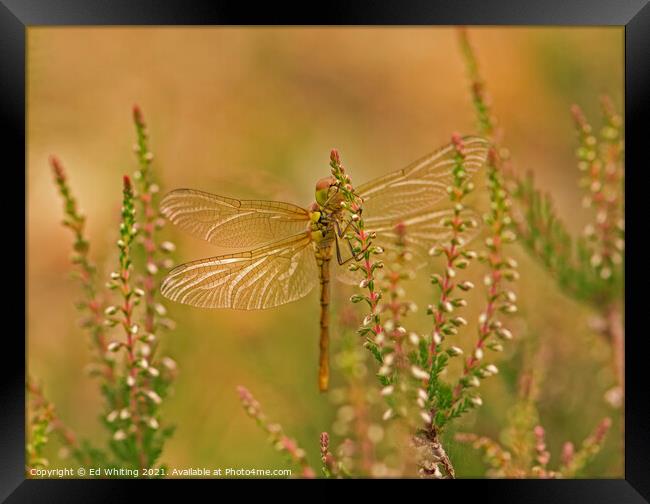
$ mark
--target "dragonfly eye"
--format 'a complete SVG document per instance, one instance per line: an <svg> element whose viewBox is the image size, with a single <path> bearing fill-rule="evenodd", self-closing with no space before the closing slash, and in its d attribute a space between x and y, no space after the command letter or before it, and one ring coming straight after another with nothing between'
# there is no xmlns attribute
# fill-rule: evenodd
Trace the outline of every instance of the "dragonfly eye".
<svg viewBox="0 0 650 504"><path fill-rule="evenodd" d="M332 177L328 177L321 179L317 182L316 187L315 195L316 201L319 205L323 206L327 204L329 198L333 195L332 188L336 186L336 180Z"/></svg>

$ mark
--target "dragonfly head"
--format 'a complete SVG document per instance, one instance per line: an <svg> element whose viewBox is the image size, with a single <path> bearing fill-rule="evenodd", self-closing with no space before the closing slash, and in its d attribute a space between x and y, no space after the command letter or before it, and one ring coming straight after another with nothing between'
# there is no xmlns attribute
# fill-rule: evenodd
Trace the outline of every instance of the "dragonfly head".
<svg viewBox="0 0 650 504"><path fill-rule="evenodd" d="M328 204L328 200L335 194L337 183L336 179L331 176L320 179L316 184L315 195L316 202L322 207Z"/></svg>

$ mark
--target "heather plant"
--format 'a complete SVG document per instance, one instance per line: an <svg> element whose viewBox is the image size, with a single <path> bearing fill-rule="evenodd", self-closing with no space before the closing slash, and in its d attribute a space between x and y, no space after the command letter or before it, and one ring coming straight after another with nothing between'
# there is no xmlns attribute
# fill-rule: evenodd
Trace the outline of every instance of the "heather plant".
<svg viewBox="0 0 650 504"><path fill-rule="evenodd" d="M462 432L491 399L483 381L516 368L499 355L512 340L526 339L508 317L518 312L518 266L512 254L513 245L521 243L568 295L590 306L600 317L594 327L606 336L614 350L619 387L612 388L606 397L614 405L622 400L623 352L622 298L624 233L623 157L622 122L609 98L602 99L603 126L599 136L577 105L571 109L578 137L577 156L586 205L594 210L593 220L581 238L573 238L558 216L550 197L538 188L531 174L523 177L514 170L466 32L460 30L460 42L471 83L471 92L480 134L490 141L481 175L473 179L467 163L474 139L452 134L440 211L446 216L432 223L443 238L422 257L415 245L419 231L409 226L407 213L384 236L375 231L361 197L336 150L330 152L331 178L320 180L315 197L328 214L317 213L318 205L290 218L252 218L239 208L269 209L269 202L224 198L187 190L177 191L162 208L169 220L215 244L246 248L248 244L261 247L209 259L210 266L245 262L266 247L260 243L279 230L273 226L291 221L305 235L298 245L311 247L314 236L326 237L328 217L336 219L336 252L341 242L349 272L357 287L348 302L337 304L339 326L333 344L333 386L327 399L334 405L332 424L304 449L277 423L270 421L247 387L237 387L241 405L300 478L399 477L456 478L455 444L468 444L483 452L489 477L564 478L580 476L602 447L612 420L606 417L578 447L567 441L557 462L551 457L540 399L544 376L541 364L525 365L498 441L478 434ZM83 290L79 307L92 350L92 374L97 378L103 401L100 419L108 440L104 448L76 437L33 381L28 382L29 401L27 467L40 468L50 464L44 453L51 436L81 465L135 469L142 475L162 475L161 453L173 430L161 411L177 371L175 362L159 353L160 336L174 327L158 297L162 273L172 268L173 243L159 239L164 222L158 212L158 188L146 125L140 108L134 107L136 172L122 179L122 200L114 272L99 272L90 257L85 216L79 211L60 161L51 159L55 180L64 202L65 225L73 232L73 268ZM210 275L183 276L200 268L183 266L170 273L171 299L182 300L188 285L202 284L202 292L193 300L202 306L251 309L290 294L291 300L306 294L305 283L283 284L276 294L242 295L263 274L252 267L244 273L232 267L237 304L220 294ZM321 269L321 391L327 388L329 377L328 340L329 269ZM295 257L275 248L267 257L280 260L274 279L290 278L296 266ZM409 289L411 282L425 280L430 293L424 302L426 319L418 320L416 297ZM478 191L488 202L481 215L471 207ZM308 449L319 450L320 465L308 460ZM271 202L276 210L287 210L287 204ZM425 264L436 272L429 276L420 268ZM482 277L482 285L474 286L475 277Z"/></svg>
<svg viewBox="0 0 650 504"><path fill-rule="evenodd" d="M494 148L487 169L497 177L504 194L510 194L513 205L511 215L507 216L514 226L520 241L533 257L537 259L556 280L563 293L590 306L597 316L593 328L604 336L612 348L613 362L617 384L606 393L605 398L612 405L619 408L622 403L624 379L624 335L622 299L624 264L624 195L623 191L624 163L623 123L610 98L606 96L601 97L602 125L597 134L578 105L571 106L571 111L578 138L576 153L578 167L581 174L580 184L584 191L583 207L592 210L592 222L585 227L583 237L572 237L555 209L551 196L536 187L532 172L523 176L513 168L509 149L502 145L503 131L492 112L490 100L484 82L479 73L477 60L465 29L460 29L459 40L471 85L471 92L479 131L492 141Z"/></svg>
<svg viewBox="0 0 650 504"><path fill-rule="evenodd" d="M378 246L376 233L364 224L363 199L357 194L336 150L331 152L330 165L341 199L341 207L349 224L345 235L355 259L349 267L361 290L349 299L364 308L356 331L363 343L349 339L349 328L341 328L341 347L336 356L344 384L331 392L339 411L331 430L342 439L338 446L329 431L320 437L322 474L327 477L418 475L427 478L455 478L455 468L445 444L468 443L483 450L490 467L487 476L544 478L577 477L601 449L612 420L605 417L577 449L570 441L564 445L560 462L553 469L537 404L543 372L531 365L521 374L516 402L509 411L500 444L477 434L444 435L456 421L484 404L478 388L482 381L500 372L494 359L515 336L506 317L517 312L517 295L512 287L520 275L511 247L518 241L539 260L567 294L592 306L604 318L600 326L613 345L619 379L622 385L622 329L620 289L622 283L623 217L621 120L608 98L603 99L604 126L599 141L579 108L572 109L579 136L578 167L585 175L582 185L589 191L584 205L596 208L594 225L588 226L584 238L574 240L554 211L550 197L535 187L532 175L522 179L513 168L509 151L502 144L503 132L494 118L472 47L464 30L460 30L460 43L471 82L471 92L479 130L491 143L485 165L485 192L490 204L482 217L481 240L469 241L479 233L477 218L465 202L476 187L464 165L466 150L463 137L453 135L454 154L447 189L451 215L442 222L447 238L429 250L430 263L440 269L431 278L435 295L426 310L431 319L430 330L420 332L408 316L418 308L406 293L405 281L420 277L407 240L409 227L399 221L391 231L393 243ZM484 294L473 346L462 349L459 335L473 327L462 315L474 285L464 274L476 261L483 265ZM377 383L374 393L363 374L374 365ZM609 401L620 403L622 389L615 388L607 395ZM371 432L377 421L383 424L381 437ZM367 349L373 364L359 352L360 345ZM356 319L345 309L347 326ZM461 361L459 372L454 372L453 360ZM397 436L388 435L391 426L396 427ZM375 395L386 405L380 410ZM361 408L354 397L364 397Z"/></svg>
<svg viewBox="0 0 650 504"><path fill-rule="evenodd" d="M581 473L600 451L612 423L609 417L604 417L576 450L574 443L568 441L563 444L558 462L552 463L551 454L547 446L545 429L540 422L540 414L537 405L546 374L544 368L545 354L537 349L537 357L533 359L529 357L531 364L526 364L519 378L517 400L507 412L506 422L501 431L500 442L490 438L472 433L457 432L454 437L456 441L469 444L475 449L482 452L484 461L487 465L486 476L497 478L538 478L542 479L579 477Z"/></svg>
<svg viewBox="0 0 650 504"><path fill-rule="evenodd" d="M172 266L167 255L175 249L171 242L159 242L158 234L164 223L155 210L157 187L151 170L152 154L149 149L146 126L139 108L135 106L133 115L137 139L135 148L139 167L134 176L137 187L128 175L123 178L121 215L117 245L119 256L117 269L110 273L105 288L101 287L97 270L89 254L90 244L85 232L86 217L80 212L61 162L54 156L50 159L55 181L64 203L64 224L74 235L72 263L82 288L82 298L76 305L83 315L82 326L89 334L94 358L89 372L97 378L103 401L101 422L109 436L108 449L98 448L86 440L79 443L75 434L63 424L54 407L33 382L27 383L30 402L29 440L27 444L29 468L45 465L42 454L50 432L58 433L64 447L79 464L98 466L107 471L102 476L121 475L116 469L138 470L138 476L157 476L162 474L159 459L166 440L172 435L174 427L161 418L161 404L168 394L176 373L176 363L169 357L156 354L160 334L174 323L165 317L166 310L158 300L158 269Z"/></svg>
<svg viewBox="0 0 650 504"><path fill-rule="evenodd" d="M432 318L432 329L424 334L407 330L406 317L418 307L407 298L403 281L414 277L413 255L407 245L408 226L398 221L394 230L395 239L386 250L372 241L378 236L366 227L363 215L363 200L357 194L336 150L330 154L330 168L341 196L341 207L346 212L349 230L343 238L350 242L351 252L357 260L348 267L358 278L360 292L349 299L366 307L362 322L356 332L375 361L379 393L386 405L377 420L385 424L396 424L392 438L394 446L385 451L387 461L391 451L401 456L389 458L395 464L390 468L375 452L380 437L372 434L369 425L376 426L367 393L362 408L355 400L354 388L361 382L353 371L366 363L355 350L346 347L336 356L348 364L346 400L350 402L338 411L348 411L355 424L352 437L345 438L337 449L332 449L329 432L321 435L321 449L324 475L330 477L354 475L415 475L436 478L455 478L455 469L442 443L442 432L449 423L483 403L476 389L479 382L499 372L495 364L486 362L485 351L501 351L501 340L511 339L511 334L496 316L496 312L509 313L516 311L514 294L504 288L504 283L516 279L513 261L500 255L502 245L513 240L514 236L503 216L508 207L506 196L497 190L490 191L496 200L492 213L486 219L492 226L482 258L488 265L486 307L479 320L479 333L470 355L465 361L459 376L451 380L445 377L450 360L463 355L463 349L453 344L453 338L468 322L454 312L468 304L463 294L474 286L471 282L460 279L458 272L466 269L480 255L465 247L468 238L475 234L478 224L464 204L464 199L474 188L464 163L466 154L464 140L456 134L451 139L454 147L448 196L452 214L442 222L449 238L430 250L430 256L444 256L443 274L434 274L431 281L438 295L426 311ZM350 446L357 457L344 456Z"/></svg>
<svg viewBox="0 0 650 504"><path fill-rule="evenodd" d="M426 311L432 318L432 330L427 334L420 335L405 328L403 318L414 308L410 302L399 301L403 294L398 282L412 275L406 267L410 254L405 248L405 236L409 228L399 223L396 227L396 236L394 266L379 274L385 264L372 258L385 251L369 245L373 235L364 230L362 204L357 201L337 152L333 152L331 158L332 172L343 187L351 220L357 223L356 232L349 237L357 242L352 246L355 252L365 250L363 260L350 268L361 272L360 288L366 290L368 294L352 296L352 302L365 301L370 310L358 332L365 340L364 346L369 349L379 365L377 373L388 407L382 417L385 422L399 417L410 423L413 433L411 438L421 475L431 477L455 477L453 465L442 444L441 434L448 423L482 404L480 396L475 390L481 381L499 372L495 365L484 361L484 348L498 351L503 349L499 340L511 339L511 334L494 315L497 309L504 313L516 312L514 293L500 289L501 283L515 278L512 260L502 260L498 253L502 244L514 240L514 235L500 219L506 197L497 191L490 192L499 197L486 221L494 226L494 235L485 240L488 252L482 255L491 268L485 282L488 289L486 309L479 318L479 334L471 354L465 361L461 376L451 382L444 378L450 359L463 355L463 349L450 343L467 321L454 312L468 304L462 293L473 287L473 283L459 279L458 272L466 269L479 254L465 248L468 231L478 226L477 221L467 214L463 199L475 188L464 166L465 146L461 136L453 135L452 140L455 150L451 181L447 189L453 214L442 223L448 230L449 239L434 247L428 252L433 257L444 256L444 273L432 275L431 281L438 294ZM375 286L377 276L388 277L384 290L388 295L385 308L380 305L381 293ZM382 324L382 311L388 314Z"/></svg>

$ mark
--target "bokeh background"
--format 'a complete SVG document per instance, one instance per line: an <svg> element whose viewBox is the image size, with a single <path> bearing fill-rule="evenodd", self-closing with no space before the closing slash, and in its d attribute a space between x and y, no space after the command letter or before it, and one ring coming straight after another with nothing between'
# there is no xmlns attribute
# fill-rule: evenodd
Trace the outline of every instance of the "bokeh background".
<svg viewBox="0 0 650 504"><path fill-rule="evenodd" d="M465 71L454 28L57 28L28 29L28 170L27 174L28 278L28 371L41 382L63 420L81 436L102 444L104 434L97 420L101 404L95 381L85 374L91 352L73 303L81 295L70 273L71 236L60 224L63 213L46 158L55 152L67 168L73 189L88 220L91 251L106 278L115 263L121 175L135 171L131 106L138 102L148 122L155 159L153 167L164 191L186 186L225 195L284 200L306 205L312 200L315 180L328 174L329 149L337 146L354 181L361 182L401 167L448 141L451 132L473 133L476 129ZM318 296L314 291L303 300L266 312L211 311L166 304L178 328L164 337L163 347L179 363L180 375L164 407L165 417L178 426L161 459L171 467L283 467L283 458L266 444L264 435L241 410L235 388L239 383L248 386L275 420L306 449L311 462L318 466L318 435L336 419L337 407L316 389ZM591 215L582 210L574 152L576 142L568 107L578 102L595 123L598 118L598 94L608 92L620 110L623 103L623 30L619 28L469 28L469 33L517 170L533 170L540 186L551 193L570 230L578 234ZM546 375L538 407L556 463L563 441L581 442L605 414L615 419L604 449L587 471L589 477L622 477L621 413L603 402L603 393L615 383L609 348L589 328L590 311L564 295L536 262L518 249L520 314L514 326L519 338L502 357L504 372L482 384L485 407L463 419L459 429L497 437L515 397L514 379L527 339L544 348ZM182 262L215 254L213 249L175 229L164 231L179 246L175 256ZM460 476L481 476L485 472L478 453L456 446L448 448ZM426 273L414 281L410 296L423 308L432 296ZM349 291L342 287L335 294L335 311L345 305ZM482 293L478 292L465 317L475 321ZM426 330L427 319L421 314L412 321L416 330ZM467 349L476 334L470 330L459 342ZM68 466L51 454L53 467ZM480 266L469 274L480 280Z"/></svg>

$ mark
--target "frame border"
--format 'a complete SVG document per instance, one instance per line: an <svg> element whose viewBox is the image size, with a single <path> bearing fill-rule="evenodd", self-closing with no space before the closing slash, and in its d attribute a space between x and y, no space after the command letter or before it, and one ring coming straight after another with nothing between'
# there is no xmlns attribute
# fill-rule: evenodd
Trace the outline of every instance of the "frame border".
<svg viewBox="0 0 650 504"><path fill-rule="evenodd" d="M3 140L12 166L26 166L25 62L27 27L65 25L332 25L612 25L625 26L625 115L627 164L640 169L626 170L627 224L648 213L640 207L643 170L648 168L644 127L650 124L647 114L650 83L650 7L647 0L511 0L493 0L489 3L479 0L403 0L399 3L386 0L347 2L339 0L328 2L326 8L311 11L299 5L248 2L157 0L0 0L0 65L3 77L0 81L0 109L5 126ZM637 503L650 502L650 431L648 419L647 356L643 346L647 337L641 331L637 338L626 340L625 449L625 480L572 480L548 482L532 480L472 480L485 492L485 484L498 491L481 494L482 501L545 503L574 502L581 497L591 503ZM95 480L26 480L24 475L25 401L25 360L14 358L1 367L0 397L3 427L0 431L0 499L9 502L34 502L47 495L47 502L113 502L125 500L134 493L125 479L102 482ZM626 308L642 298L643 278L648 278L648 260L642 258L642 233L628 232L626 255ZM27 307L25 291L25 340L5 338L5 346L16 351L4 355L16 355L26 352ZM25 205L25 219L22 226L14 218L5 220L14 227L5 236L22 236L25 247L27 218ZM634 328L648 326L638 309L626 310L627 320ZM110 486L110 492L97 493L97 485ZM26 171L21 183L26 206ZM25 256L23 284L27 281L27 261ZM6 209L15 208L6 202Z"/></svg>

